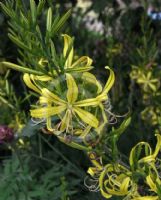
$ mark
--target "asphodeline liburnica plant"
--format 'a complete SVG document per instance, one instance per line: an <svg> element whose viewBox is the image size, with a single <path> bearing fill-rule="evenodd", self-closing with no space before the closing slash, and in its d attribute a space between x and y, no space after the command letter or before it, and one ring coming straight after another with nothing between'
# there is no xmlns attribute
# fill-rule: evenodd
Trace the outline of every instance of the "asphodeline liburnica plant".
<svg viewBox="0 0 161 200"><path fill-rule="evenodd" d="M161 146L161 138L160 133L156 134L157 142L154 151L147 142L140 142L133 147L130 153L129 162L124 162L120 160L120 154L117 145L120 136L130 123L130 118L125 119L118 129L113 128L108 134L104 128L110 124L110 117L115 115L111 111L111 107L109 97L109 92L113 85L115 80L115 76L113 71L110 67L106 66L107 74L107 81L103 86L101 83L91 71L92 67L92 59L87 56L78 57L74 51L74 42L73 38L66 34L61 34L64 44L61 53L57 51L54 44L55 33L57 33L69 16L70 11L60 18L60 16L53 20L52 8L48 8L46 20L46 32L42 31L39 26L38 18L45 2L44 0L40 0L37 7L34 0L30 0L30 8L27 12L23 12L20 0L16 4L16 10L13 2L7 1L6 5L1 3L2 8L11 18L10 38L22 49L23 61L20 61L20 65L2 61L1 65L23 72L23 79L28 88L35 92L38 100L35 104L31 106L30 113L34 124L43 123L48 133L56 136L62 142L74 148L86 151L87 155L91 161L91 166L87 171L90 176L85 178L84 184L92 191L100 191L103 197L108 199L114 196L119 196L120 198L138 200L157 200L161 197L160 162L158 156Z"/></svg>

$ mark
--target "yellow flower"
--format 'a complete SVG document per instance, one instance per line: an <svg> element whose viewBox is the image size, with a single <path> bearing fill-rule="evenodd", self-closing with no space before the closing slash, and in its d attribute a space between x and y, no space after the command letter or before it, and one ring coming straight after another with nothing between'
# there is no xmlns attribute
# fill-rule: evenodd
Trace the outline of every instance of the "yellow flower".
<svg viewBox="0 0 161 200"><path fill-rule="evenodd" d="M137 80L137 82L143 86L143 90L147 92L150 90L155 91L153 92L157 91L159 83L159 80L155 78L154 80L152 77L152 72L148 72L145 76L145 74L141 74L140 76Z"/></svg>
<svg viewBox="0 0 161 200"><path fill-rule="evenodd" d="M148 190L155 192L157 195L158 193L158 186L161 186L161 182L158 171L157 170L155 166L153 165L151 165L149 169L149 173L147 177L146 178L146 184L151 188Z"/></svg>
<svg viewBox="0 0 161 200"><path fill-rule="evenodd" d="M100 106L101 108L101 102L107 100L108 98L107 94L114 82L114 74L112 70L108 67L106 67L110 72L109 78L103 90L101 88L101 93L97 96L95 98L91 98L83 100L78 101L78 88L76 83L72 75L68 73L66 73L67 90L66 96L66 100L62 99L52 92L51 92L46 88L42 88L36 83L33 75L24 74L24 81L28 87L32 89L36 92L40 94L40 105L46 105L42 107L37 109L31 110L31 116L37 118L45 118L47 121L47 128L52 131L53 129L51 125L51 117L57 115L59 116L61 120L60 131L62 132L66 130L67 131L70 126L71 126L73 117L77 117L82 120L81 121L90 126L96 128L98 127L99 123L98 119L91 113L81 108L84 107L93 107ZM91 77L90 74L89 77Z"/></svg>
<svg viewBox="0 0 161 200"><path fill-rule="evenodd" d="M76 71L77 72L89 71L90 70L93 68L91 65L93 61L92 60L92 59L87 56L83 56L81 57L77 60L73 62L74 52L73 44L71 43L73 43L73 39L68 35L67 34L63 34L64 42L63 56L65 60L65 63L64 68L66 72Z"/></svg>
<svg viewBox="0 0 161 200"><path fill-rule="evenodd" d="M52 130L51 125L51 116L58 115L64 112L65 111L64 117L63 117L61 121L61 125L60 129L61 131L68 130L69 126L71 125L72 117L76 115L78 115L81 120L86 123L93 127L98 127L98 123L99 123L96 117L92 114L88 112L81 108L79 107L83 107L79 104L79 100L77 103L78 95L78 88L74 79L71 75L67 73L66 75L67 87L68 88L66 96L67 100L64 100L60 98L56 95L48 90L49 89L44 88L41 90L42 94L42 97L40 97L40 102L43 103L48 103L48 105L49 106L32 110L31 111L31 116L37 118L47 118L48 120L48 125L47 129ZM57 106L55 106L49 105L53 103Z"/></svg>
<svg viewBox="0 0 161 200"><path fill-rule="evenodd" d="M129 159L130 165L134 170L138 165L139 167L141 163L147 163L151 165L153 165L155 161L155 159L159 152L161 148L161 135L157 134L156 133L157 138L157 142L156 147L154 152L152 152L152 150L150 146L147 142L140 142L132 148L131 152L130 153L130 157ZM141 152L144 152L145 154L145 156L141 155Z"/></svg>
<svg viewBox="0 0 161 200"><path fill-rule="evenodd" d="M83 56L79 58L75 61L74 60L74 53L73 40L69 35L65 34L63 34L64 43L63 52L63 57L65 61L64 66L63 65L65 73L72 72L85 72L91 70L93 67L91 65L93 61L92 60L92 59L87 56ZM49 62L45 59L41 58L38 63L39 63L40 66L45 67L48 63ZM53 69L53 74L56 75L56 71L54 70ZM49 76L50 78L51 74L50 74L46 76ZM41 78L41 76L38 77ZM59 67L58 65L57 67Z"/></svg>
<svg viewBox="0 0 161 200"><path fill-rule="evenodd" d="M132 182L130 178L127 174L131 175L130 174L130 172L124 167L120 165L117 166L117 170L112 164L107 164L104 168L104 169L101 173L99 180L99 184L101 193L105 198L109 198L113 196L113 195L120 196L124 196L129 194L132 187Z"/></svg>
<svg viewBox="0 0 161 200"><path fill-rule="evenodd" d="M159 124L159 120L161 115L161 111L159 107L149 106L145 108L141 113L141 115L142 119L148 121L151 125L155 125Z"/></svg>

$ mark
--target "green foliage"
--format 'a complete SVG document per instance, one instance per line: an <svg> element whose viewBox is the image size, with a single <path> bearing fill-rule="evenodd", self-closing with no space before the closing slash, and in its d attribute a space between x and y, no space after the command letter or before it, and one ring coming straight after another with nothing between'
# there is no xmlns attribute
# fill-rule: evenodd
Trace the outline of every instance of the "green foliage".
<svg viewBox="0 0 161 200"><path fill-rule="evenodd" d="M55 165L41 174L36 169L32 170L30 162L28 158L23 157L23 163L20 163L20 160L13 154L12 158L3 162L3 167L0 174L1 180L0 193L1 191L1 199L6 200L13 199L11 200L31 199L29 200L40 199L38 200L47 199L57 200L59 199L66 200L70 196L72 196L77 193L76 187L80 181L79 179L73 179L72 183L68 184L66 179L66 175L71 171L69 166L64 166L60 163L55 163Z"/></svg>
<svg viewBox="0 0 161 200"><path fill-rule="evenodd" d="M8 16L12 18L9 24L10 27L8 37L20 48L19 52L22 59L17 61L23 66L28 66L28 68L33 68L38 71L40 71L36 73L40 74L40 72L45 73L49 70L52 74L52 70L51 65L54 66L59 74L58 67L60 71L61 70L58 65L55 65L55 53L53 61L53 49L54 45L53 44L52 39L60 30L71 14L71 10L67 11L62 17L57 14L53 15L51 7L48 10L46 16L46 29L44 32L44 27L41 26L42 20L44 21L44 17L41 12L44 7L45 1L41 0L37 6L33 0L30 1L30 11L27 7L22 1L18 1L14 2L9 0L5 4L1 3L1 6L3 10ZM46 70L39 64L40 59L46 60L50 61L49 65ZM9 63L3 63L11 68L16 67L21 71L31 72L24 67L18 66L14 66ZM51 47L51 51L50 48L48 48Z"/></svg>

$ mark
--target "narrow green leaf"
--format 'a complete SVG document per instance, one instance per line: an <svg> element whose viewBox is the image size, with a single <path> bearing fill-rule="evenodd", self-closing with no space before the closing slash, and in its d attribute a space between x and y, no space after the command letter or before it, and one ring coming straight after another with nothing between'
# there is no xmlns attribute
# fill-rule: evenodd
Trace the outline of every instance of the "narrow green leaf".
<svg viewBox="0 0 161 200"><path fill-rule="evenodd" d="M21 19L22 19L24 24L27 26L29 26L29 22L25 15L23 15L25 14L20 11Z"/></svg>
<svg viewBox="0 0 161 200"><path fill-rule="evenodd" d="M8 36L16 45L25 50L30 51L31 51L30 48L29 48L17 38L11 34L9 32Z"/></svg>
<svg viewBox="0 0 161 200"><path fill-rule="evenodd" d="M19 65L8 62L1 62L2 66L3 68L3 66L6 67L19 71L24 73L28 73L38 75L42 75L43 73L39 71L34 70L26 67L23 67Z"/></svg>
<svg viewBox="0 0 161 200"><path fill-rule="evenodd" d="M52 22L52 8L49 8L48 11L47 15L46 28L49 33L51 32Z"/></svg>
<svg viewBox="0 0 161 200"><path fill-rule="evenodd" d="M34 0L30 0L30 4L31 14L33 24L35 24L36 20L36 14L37 16L36 9L36 5Z"/></svg>
<svg viewBox="0 0 161 200"><path fill-rule="evenodd" d="M36 29L37 33L39 38L40 38L41 42L43 40L42 37L41 31L39 26L37 24Z"/></svg>
<svg viewBox="0 0 161 200"><path fill-rule="evenodd" d="M70 16L71 14L71 10L70 10L66 12L60 19L57 24L54 24L54 27L52 24L51 32L52 37L54 35L62 28L64 24Z"/></svg>
<svg viewBox="0 0 161 200"><path fill-rule="evenodd" d="M46 0L40 0L38 5L37 8L37 15L40 15L41 14L43 9L46 2Z"/></svg>
<svg viewBox="0 0 161 200"><path fill-rule="evenodd" d="M12 9L11 11L6 5L5 7L5 3L4 5L1 1L0 4L0 5L5 13L10 17L13 19L15 18L15 17L14 13L15 14Z"/></svg>
<svg viewBox="0 0 161 200"><path fill-rule="evenodd" d="M55 17L54 15L53 23L52 24L52 28L50 29L53 29L56 25L60 19L60 17L58 13Z"/></svg>
<svg viewBox="0 0 161 200"><path fill-rule="evenodd" d="M50 40L50 44L51 50L52 60L56 67L57 65L58 67L57 56L55 46L52 40Z"/></svg>
<svg viewBox="0 0 161 200"><path fill-rule="evenodd" d="M110 135L117 135L118 138L123 132L124 132L131 122L131 117L128 117L128 118L124 120L118 129L115 129L111 131Z"/></svg>

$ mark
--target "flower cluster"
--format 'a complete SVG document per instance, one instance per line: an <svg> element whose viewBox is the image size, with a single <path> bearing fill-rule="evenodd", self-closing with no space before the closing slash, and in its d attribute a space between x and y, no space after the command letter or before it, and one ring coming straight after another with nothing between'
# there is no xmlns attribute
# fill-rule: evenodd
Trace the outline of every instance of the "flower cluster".
<svg viewBox="0 0 161 200"><path fill-rule="evenodd" d="M160 189L161 183L161 179L158 167L160 167L157 162L157 156L161 147L161 135L157 134L157 143L155 148L154 153L148 142L141 142L132 148L129 158L129 166L125 166L120 163L113 163L115 164L110 163L105 165L103 165L101 157L97 157L93 152L88 156L93 164L93 166L88 169L88 173L92 176L91 185L87 186L94 191L100 191L103 196L108 199L114 196L124 196L124 199L139 200L159 200L161 194Z"/></svg>
<svg viewBox="0 0 161 200"><path fill-rule="evenodd" d="M155 105L152 105L152 102L156 99L160 98L160 79L157 75L152 72L155 71L151 68L141 68L133 65L132 70L130 75L132 80L133 80L140 86L143 96L143 104L147 106L146 107L141 113L141 116L143 120L149 123L154 126L154 125L158 125L160 120L160 107L159 107L156 102Z"/></svg>

